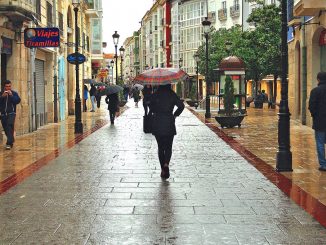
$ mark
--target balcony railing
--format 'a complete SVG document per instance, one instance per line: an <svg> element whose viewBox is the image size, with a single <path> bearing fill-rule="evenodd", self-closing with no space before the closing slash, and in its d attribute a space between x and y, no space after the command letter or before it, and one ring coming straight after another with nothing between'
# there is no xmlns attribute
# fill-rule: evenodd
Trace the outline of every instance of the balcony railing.
<svg viewBox="0 0 326 245"><path fill-rule="evenodd" d="M240 6L239 4L235 4L235 5L230 7L230 16L234 18L235 17L239 17L240 15Z"/></svg>
<svg viewBox="0 0 326 245"><path fill-rule="evenodd" d="M325 0L298 0L300 1L296 1L294 7L294 15L297 16L314 16L320 12L321 10L325 10L326 9L326 5Z"/></svg>
<svg viewBox="0 0 326 245"><path fill-rule="evenodd" d="M18 0L14 1L10 0L0 0L0 14L2 14L7 16L15 22L35 20L36 11L36 7L34 3L34 0Z"/></svg>
<svg viewBox="0 0 326 245"><path fill-rule="evenodd" d="M221 9L219 9L218 12L218 17L220 21L226 20L227 18L227 9L225 8Z"/></svg>

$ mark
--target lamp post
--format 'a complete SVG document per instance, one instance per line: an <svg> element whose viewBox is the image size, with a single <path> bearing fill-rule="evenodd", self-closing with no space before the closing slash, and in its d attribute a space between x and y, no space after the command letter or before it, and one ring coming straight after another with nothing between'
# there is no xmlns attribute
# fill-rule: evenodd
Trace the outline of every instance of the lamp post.
<svg viewBox="0 0 326 245"><path fill-rule="evenodd" d="M183 62L183 61L182 57L180 57L179 62L179 67L181 70Z"/></svg>
<svg viewBox="0 0 326 245"><path fill-rule="evenodd" d="M83 133L83 125L81 119L81 102L79 84L79 65L76 61L75 68L76 86L75 105L75 133L78 134ZM78 9L80 6L80 0L73 0L72 3L74 7L75 17L75 52L77 55L78 51L79 42L78 23Z"/></svg>
<svg viewBox="0 0 326 245"><path fill-rule="evenodd" d="M123 84L123 65L122 67L124 52L125 50L123 46L122 45L119 49L121 61L120 67L121 69L121 81Z"/></svg>
<svg viewBox="0 0 326 245"><path fill-rule="evenodd" d="M115 33L112 35L115 48L115 54L114 59L115 57L116 71L116 84L118 84L118 65L117 67L118 62L117 49L118 44L120 35L119 35L116 30Z"/></svg>
<svg viewBox="0 0 326 245"><path fill-rule="evenodd" d="M199 71L198 66L200 59L199 55L196 53L195 52L194 56L193 56L196 63L196 70L197 86L196 85L197 94L196 92L197 102L199 101L199 90L198 92L199 88L199 75L198 77Z"/></svg>
<svg viewBox="0 0 326 245"><path fill-rule="evenodd" d="M277 154L276 165L276 169L278 172L287 171L292 171L292 154L290 150L290 114L288 104L288 83L287 79L288 65L288 57L287 34L287 30L288 26L287 19L287 0L281 0L282 21L281 38L282 42L281 49L281 63L282 67L281 80L281 98L278 116L279 116L278 127L278 142L279 146Z"/></svg>
<svg viewBox="0 0 326 245"><path fill-rule="evenodd" d="M112 83L113 85L114 76L113 72L114 74L114 62L112 59L110 62L112 70Z"/></svg>
<svg viewBox="0 0 326 245"><path fill-rule="evenodd" d="M205 118L209 118L211 117L210 108L210 98L209 94L210 82L208 76L208 35L210 31L210 27L211 23L208 19L208 17L205 17L205 19L202 23L204 31L204 34L206 42L206 70L205 74L206 86L206 107Z"/></svg>

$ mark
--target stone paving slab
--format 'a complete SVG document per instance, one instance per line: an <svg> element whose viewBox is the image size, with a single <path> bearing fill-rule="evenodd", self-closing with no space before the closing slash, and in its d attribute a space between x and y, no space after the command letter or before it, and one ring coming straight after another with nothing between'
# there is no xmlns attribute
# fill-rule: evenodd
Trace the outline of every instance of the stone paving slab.
<svg viewBox="0 0 326 245"><path fill-rule="evenodd" d="M0 196L0 244L174 244L326 244L326 229L300 208L235 151L186 109L177 122L178 134L175 139L173 156L171 162L171 178L165 181L161 179L155 139L152 135L142 133L142 109L131 106L116 122L114 126L108 125L92 134L75 146L65 152L21 183Z"/></svg>

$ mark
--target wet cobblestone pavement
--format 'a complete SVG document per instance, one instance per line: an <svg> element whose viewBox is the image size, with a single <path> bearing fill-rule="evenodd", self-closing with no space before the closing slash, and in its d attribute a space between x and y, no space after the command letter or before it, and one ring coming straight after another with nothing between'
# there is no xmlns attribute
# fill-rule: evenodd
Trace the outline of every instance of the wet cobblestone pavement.
<svg viewBox="0 0 326 245"><path fill-rule="evenodd" d="M142 108L134 108L131 102L131 108L125 111L116 121L114 126L108 125L101 128L65 152L25 180L0 196L0 244L165 244L299 244L326 244L326 229L298 206L264 176L192 114L187 109L177 120L177 132L171 164L171 177L166 181L161 180L156 143L153 135L142 133Z"/></svg>

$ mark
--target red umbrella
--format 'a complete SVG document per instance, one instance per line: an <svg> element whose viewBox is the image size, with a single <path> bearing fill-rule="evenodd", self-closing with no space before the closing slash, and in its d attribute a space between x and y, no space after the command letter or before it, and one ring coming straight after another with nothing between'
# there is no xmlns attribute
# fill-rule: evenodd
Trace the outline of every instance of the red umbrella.
<svg viewBox="0 0 326 245"><path fill-rule="evenodd" d="M178 81L183 81L187 79L188 77L187 73L180 69L176 68L156 68L148 70L147 70L135 77L133 82L145 85L152 85L154 86L172 84L180 82Z"/></svg>

